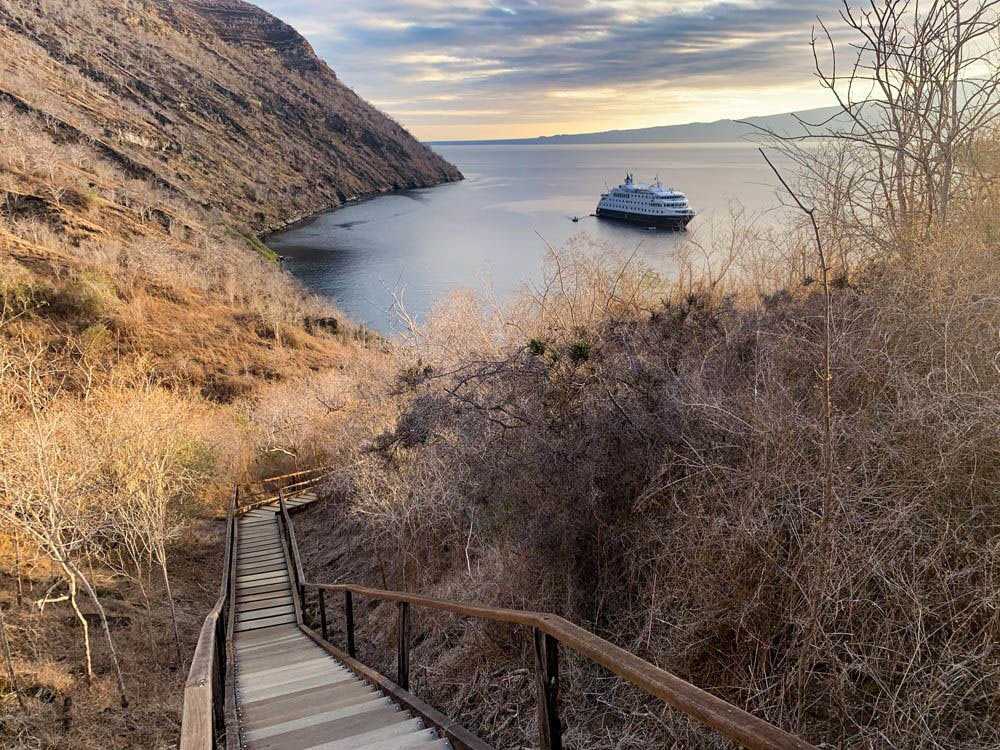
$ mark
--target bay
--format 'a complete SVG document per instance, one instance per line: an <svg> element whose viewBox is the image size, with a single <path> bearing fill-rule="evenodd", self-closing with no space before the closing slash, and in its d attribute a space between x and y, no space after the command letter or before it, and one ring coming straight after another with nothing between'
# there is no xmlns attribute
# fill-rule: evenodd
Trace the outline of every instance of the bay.
<svg viewBox="0 0 1000 750"><path fill-rule="evenodd" d="M773 175L751 143L699 143L695 144L503 145L441 145L434 148L464 172L465 181L425 189L399 192L348 205L314 217L267 239L267 244L285 257L285 268L311 290L334 301L353 320L390 335L400 328L393 301L401 299L409 314L422 320L437 301L457 289L470 289L503 301L524 285L538 279L547 247L582 241L638 256L656 271L670 275L677 244L692 236L704 238L713 223L727 221L731 202L739 201L751 215L763 215L778 205ZM591 217L601 192L622 182L628 170L645 182L659 177L664 185L684 191L699 214L687 233L652 230Z"/></svg>

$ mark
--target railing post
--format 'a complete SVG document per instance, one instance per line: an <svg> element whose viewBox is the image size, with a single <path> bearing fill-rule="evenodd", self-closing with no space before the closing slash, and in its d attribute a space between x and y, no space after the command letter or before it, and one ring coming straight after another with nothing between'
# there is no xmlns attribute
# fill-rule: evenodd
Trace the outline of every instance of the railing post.
<svg viewBox="0 0 1000 750"><path fill-rule="evenodd" d="M321 628L323 639L329 641L327 618L324 593L322 589L317 589L319 609L320 609L320 614Z"/></svg>
<svg viewBox="0 0 1000 750"><path fill-rule="evenodd" d="M533 632L536 669L537 703L540 749L545 750L562 750L561 728L558 706L559 674L559 664L558 643L556 639L536 627Z"/></svg>
<svg viewBox="0 0 1000 750"><path fill-rule="evenodd" d="M345 589L344 594L345 620L346 628L347 653L353 658L356 658L355 633L353 602L352 592Z"/></svg>
<svg viewBox="0 0 1000 750"><path fill-rule="evenodd" d="M405 602L399 602L398 642L397 647L397 684L405 690L409 690L409 604Z"/></svg>

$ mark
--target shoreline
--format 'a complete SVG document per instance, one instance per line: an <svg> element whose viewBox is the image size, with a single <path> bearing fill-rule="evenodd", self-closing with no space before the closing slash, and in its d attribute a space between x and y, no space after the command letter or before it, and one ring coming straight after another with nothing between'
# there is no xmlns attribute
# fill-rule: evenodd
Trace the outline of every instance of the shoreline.
<svg viewBox="0 0 1000 750"><path fill-rule="evenodd" d="M358 195L336 204L330 204L317 210L291 218L278 225L255 234L258 239L266 245L269 239L275 235L304 225L320 216L349 206L356 205L384 196L437 187L464 181L465 177L461 175L456 179L445 179L429 184L415 184L402 187L381 189Z"/></svg>

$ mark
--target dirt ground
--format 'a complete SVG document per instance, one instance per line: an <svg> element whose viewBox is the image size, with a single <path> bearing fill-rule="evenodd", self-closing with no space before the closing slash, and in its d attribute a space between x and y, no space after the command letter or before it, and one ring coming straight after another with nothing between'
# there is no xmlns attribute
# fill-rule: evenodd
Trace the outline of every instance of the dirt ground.
<svg viewBox="0 0 1000 750"><path fill-rule="evenodd" d="M168 609L160 584L151 594L151 619L134 586L96 568L93 574L109 617L115 646L121 660L130 704L126 712L120 704L108 649L93 608L81 598L81 608L90 623L95 678L87 682L81 625L65 600L37 606L42 599L60 599L66 587L42 559L34 559L22 542L22 605L17 607L18 580L7 572L15 570L13 541L6 538L0 546L0 604L5 612L17 683L27 711L21 710L5 668L0 675L0 746L11 750L61 748L114 750L128 748L166 749L176 747L179 733L184 682L203 618L217 597L224 526L218 519L198 520L174 547L171 573L181 637L182 662L177 665Z"/></svg>

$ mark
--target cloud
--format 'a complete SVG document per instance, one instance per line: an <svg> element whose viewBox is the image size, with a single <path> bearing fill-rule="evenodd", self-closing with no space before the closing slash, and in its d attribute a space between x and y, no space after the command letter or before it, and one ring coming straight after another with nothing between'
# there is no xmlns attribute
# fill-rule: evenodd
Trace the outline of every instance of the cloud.
<svg viewBox="0 0 1000 750"><path fill-rule="evenodd" d="M363 96L396 103L389 111L422 136L433 137L447 129L448 111L462 112L463 128L476 128L471 112L484 112L480 127L494 130L550 124L564 131L598 129L608 123L587 125L595 118L589 108L596 102L613 105L617 93L623 104L641 109L621 113L622 127L629 118L653 125L701 118L690 94L699 90L715 102L718 91L736 92L734 103L754 100L743 94L756 93L763 107L794 90L804 96L811 76L810 30L817 16L835 18L839 0L676 0L672 2L621 0L379 0L331 4L324 0L257 0L260 5L300 29L343 79ZM757 114L733 111L730 116Z"/></svg>

